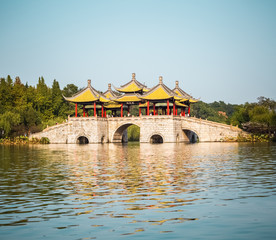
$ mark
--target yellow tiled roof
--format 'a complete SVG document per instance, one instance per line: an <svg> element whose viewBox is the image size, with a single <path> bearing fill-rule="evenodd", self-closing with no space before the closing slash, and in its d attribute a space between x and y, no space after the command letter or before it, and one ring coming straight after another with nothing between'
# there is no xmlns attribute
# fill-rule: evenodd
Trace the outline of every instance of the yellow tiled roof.
<svg viewBox="0 0 276 240"><path fill-rule="evenodd" d="M116 88L115 86L115 88L117 91L127 93L131 93L145 91L147 89L145 85L144 85L138 81L137 81L135 77L135 73L133 73L132 76L132 80L127 83L126 84L121 86L120 88Z"/></svg>
<svg viewBox="0 0 276 240"><path fill-rule="evenodd" d="M104 97L111 98L112 97L110 93L104 94L106 96Z"/></svg>
<svg viewBox="0 0 276 240"><path fill-rule="evenodd" d="M181 107L189 107L187 105L183 104L178 101L175 102L176 106Z"/></svg>
<svg viewBox="0 0 276 240"><path fill-rule="evenodd" d="M120 95L119 93L112 90L111 88L111 84L108 84L108 90L102 94L105 96L105 97L111 100L120 96Z"/></svg>
<svg viewBox="0 0 276 240"><path fill-rule="evenodd" d="M163 83L163 79L160 75L159 80L159 84L154 87L140 97L143 99L152 101L156 100L157 101L171 99L177 100L181 100L183 98L179 96L165 85Z"/></svg>
<svg viewBox="0 0 276 240"><path fill-rule="evenodd" d="M147 102L139 105L140 108L144 108L147 107ZM154 105L151 103L149 103L149 106L152 107Z"/></svg>
<svg viewBox="0 0 276 240"><path fill-rule="evenodd" d="M140 97L143 99L150 100L156 100L169 99L173 97L173 96L169 94L161 87L157 88L156 90L144 97Z"/></svg>
<svg viewBox="0 0 276 240"><path fill-rule="evenodd" d="M125 92L137 92L142 90L143 88L136 86L138 85L134 83L136 82L133 82L127 86L123 88L117 88L118 91Z"/></svg>
<svg viewBox="0 0 276 240"><path fill-rule="evenodd" d="M188 101L192 103L197 102L199 101L195 99L190 95L188 94L180 88L179 89L178 81L176 81L176 86L173 90L178 96L182 98L180 102L184 102Z"/></svg>
<svg viewBox="0 0 276 240"><path fill-rule="evenodd" d="M106 107L104 108L110 109L114 109L121 108L121 104L117 103L113 101L111 102L110 102L104 106Z"/></svg>
<svg viewBox="0 0 276 240"><path fill-rule="evenodd" d="M66 101L77 103L88 104L94 102L100 102L105 103L110 101L110 100L96 90L91 86L91 80L88 80L88 86L82 90L71 97L64 97Z"/></svg>
<svg viewBox="0 0 276 240"><path fill-rule="evenodd" d="M135 94L131 95L130 94L127 94L123 95L123 96L113 100L116 102L122 102L120 103L129 102L141 102L141 99L136 95Z"/></svg>
<svg viewBox="0 0 276 240"><path fill-rule="evenodd" d="M99 100L99 94L97 97L97 95L95 96L90 89L91 88L88 88L86 89L80 93L70 98L64 98L68 101L77 103L92 102Z"/></svg>
<svg viewBox="0 0 276 240"><path fill-rule="evenodd" d="M100 96L99 99L100 102L106 103L110 102L110 100L103 96Z"/></svg>

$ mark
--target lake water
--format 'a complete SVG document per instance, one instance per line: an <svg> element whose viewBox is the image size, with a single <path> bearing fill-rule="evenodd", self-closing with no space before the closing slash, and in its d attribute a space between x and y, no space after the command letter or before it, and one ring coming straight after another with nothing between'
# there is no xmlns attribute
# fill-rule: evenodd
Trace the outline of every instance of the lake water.
<svg viewBox="0 0 276 240"><path fill-rule="evenodd" d="M130 143L126 145L115 144L7 146L0 146L0 239L77 239L219 239L275 239L276 235L276 144L226 143L167 144L146 144Z"/></svg>

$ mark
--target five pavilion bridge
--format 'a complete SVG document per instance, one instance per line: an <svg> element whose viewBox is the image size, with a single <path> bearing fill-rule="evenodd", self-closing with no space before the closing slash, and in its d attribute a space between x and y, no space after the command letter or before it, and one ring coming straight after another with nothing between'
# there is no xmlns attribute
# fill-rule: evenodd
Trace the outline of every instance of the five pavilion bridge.
<svg viewBox="0 0 276 240"><path fill-rule="evenodd" d="M159 83L153 87L149 88L140 82L136 80L136 74L132 72L132 79L127 83L119 87L115 87L116 91L111 90L111 84L108 85L108 90L103 93L92 87L91 80L87 80L87 87L70 97L64 97L65 100L75 104L75 117L69 117L67 123L57 125L46 129L42 132L30 136L39 138L44 137L48 137L51 143L95 143L118 142L127 142L127 128L132 125L137 125L140 129L140 142L148 143L177 142L218 141L224 141L228 138L236 138L243 131L237 128L227 125L190 117L190 106L198 101L179 87L179 81L175 81L175 87L171 89L163 83L163 77L159 76ZM130 108L134 105L138 106L140 114L136 117L130 115ZM77 110L82 107L82 113L80 118Z"/></svg>
<svg viewBox="0 0 276 240"><path fill-rule="evenodd" d="M234 138L243 133L242 129L228 125L200 119L192 117L188 117L169 115L163 115L149 116L130 117L109 117L105 118L99 117L69 117L66 123L61 124L50 127L39 133L33 134L29 137L35 137L39 138L44 137L48 137L51 143L108 143L127 142L127 128L132 125L137 125L140 129L140 142L143 143L192 142L207 142L224 141L230 138Z"/></svg>

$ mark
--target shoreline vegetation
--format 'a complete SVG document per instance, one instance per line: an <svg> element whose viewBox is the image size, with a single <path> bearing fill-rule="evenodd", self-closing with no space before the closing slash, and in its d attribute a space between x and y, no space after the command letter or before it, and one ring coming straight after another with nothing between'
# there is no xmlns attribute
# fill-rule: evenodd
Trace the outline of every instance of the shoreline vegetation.
<svg viewBox="0 0 276 240"><path fill-rule="evenodd" d="M11 137L1 138L0 141L0 145L18 145L35 144L50 144L50 142L48 138L44 137L40 138L42 139L36 138L31 138L23 136L18 136L13 138Z"/></svg>
<svg viewBox="0 0 276 240"><path fill-rule="evenodd" d="M0 78L0 144L6 144L9 142L16 144L37 143L44 140L34 140L30 139L26 140L24 136L28 136L32 133L39 132L48 127L65 122L69 116L75 116L75 104L65 101L64 97L70 97L82 89L73 84L68 84L61 90L58 81L54 79L51 87L47 86L43 77L39 77L38 82L35 86L29 86L28 83L23 84L18 76L13 80L9 75L5 78ZM212 103L207 103L200 101L192 105L191 110L191 116L212 121L226 124L236 126L248 133L252 137L239 137L236 139L225 139L229 141L247 141L251 142L258 141L275 141L276 135L276 102L272 99L261 96L257 98L258 102L239 104L227 104L222 101L216 101ZM128 137L129 141L139 141L140 131L137 126L132 125L128 129ZM130 107L130 114L135 116L139 114L139 108L136 104ZM80 117L82 113L81 106L78 106L78 111ZM89 110L87 115L91 116L93 110ZM107 115L111 115L110 110L107 110Z"/></svg>

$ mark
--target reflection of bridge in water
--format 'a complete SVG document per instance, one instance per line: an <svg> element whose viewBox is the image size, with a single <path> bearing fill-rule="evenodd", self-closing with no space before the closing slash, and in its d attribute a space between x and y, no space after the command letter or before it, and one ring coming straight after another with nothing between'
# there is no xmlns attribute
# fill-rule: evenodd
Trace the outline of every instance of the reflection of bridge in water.
<svg viewBox="0 0 276 240"><path fill-rule="evenodd" d="M132 125L137 125L140 129L140 142L144 143L169 142L198 142L196 141L207 142L223 141L229 138L234 138L241 134L242 130L233 126L195 118L191 117L176 116L170 115L159 115L155 116L123 117L112 118L88 117L69 118L66 123L50 127L39 133L34 134L29 137L48 137L51 143L90 143L127 142L127 128Z"/></svg>

